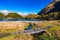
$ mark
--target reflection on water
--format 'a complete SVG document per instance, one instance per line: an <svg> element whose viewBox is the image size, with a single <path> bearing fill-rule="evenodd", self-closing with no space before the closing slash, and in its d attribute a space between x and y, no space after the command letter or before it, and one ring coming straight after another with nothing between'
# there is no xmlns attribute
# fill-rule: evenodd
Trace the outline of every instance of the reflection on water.
<svg viewBox="0 0 60 40"><path fill-rule="evenodd" d="M37 22L42 20L33 19L33 20L22 19L18 20L10 19L9 20L5 19L0 19L0 22Z"/></svg>
<svg viewBox="0 0 60 40"><path fill-rule="evenodd" d="M40 21L40 19L4 19L6 18L2 19L0 17L0 21Z"/></svg>

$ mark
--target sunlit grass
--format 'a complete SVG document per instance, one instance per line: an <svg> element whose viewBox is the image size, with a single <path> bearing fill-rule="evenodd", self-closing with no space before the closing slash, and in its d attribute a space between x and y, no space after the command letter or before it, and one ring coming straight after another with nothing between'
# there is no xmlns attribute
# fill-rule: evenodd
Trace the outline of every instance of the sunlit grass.
<svg viewBox="0 0 60 40"><path fill-rule="evenodd" d="M1 38L0 39L1 40L33 40L33 36L32 35L24 34L16 34L14 35L9 36Z"/></svg>
<svg viewBox="0 0 60 40"><path fill-rule="evenodd" d="M57 25L58 24L58 22L57 23L56 22L50 22L50 21L49 22L43 22L43 24L40 23L40 25L41 25L40 28L44 28L44 25L45 27L48 27L49 24L51 25L51 28L50 28L45 31L45 33L42 34L42 35L37 35L37 34L36 35L37 35L37 37L35 37L36 39L40 39L40 40L60 40L60 25ZM0 40L15 40L16 39L16 40L23 40L24 39L24 40L28 40L31 39L31 40L36 40L32 37L32 35L30 35L29 36L24 34L15 34L15 35L7 36L7 37L0 38ZM4 31L5 31L5 33L10 33L14 31L18 31L18 28L15 29L7 29L7 30L2 30L2 29L0 29L0 32L4 33ZM26 25L26 27L25 28L27 28L27 27L30 24ZM34 28L35 26L33 25L32 28ZM57 24L55 25L55 23ZM41 26L43 26L41 27ZM38 28L36 27L36 28Z"/></svg>
<svg viewBox="0 0 60 40"><path fill-rule="evenodd" d="M0 40L9 40L13 39L14 35L10 35L12 36L8 36L6 37L0 38Z"/></svg>

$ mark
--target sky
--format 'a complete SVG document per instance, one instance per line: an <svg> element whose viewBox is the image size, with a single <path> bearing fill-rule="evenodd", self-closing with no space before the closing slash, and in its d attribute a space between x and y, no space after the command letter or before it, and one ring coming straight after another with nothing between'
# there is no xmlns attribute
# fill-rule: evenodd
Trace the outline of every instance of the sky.
<svg viewBox="0 0 60 40"><path fill-rule="evenodd" d="M31 13L39 13L37 12L42 11L40 10L47 6L51 1L52 3L52 0L0 0L0 10L8 11L9 10L10 11L19 12L23 14L24 13L28 14Z"/></svg>

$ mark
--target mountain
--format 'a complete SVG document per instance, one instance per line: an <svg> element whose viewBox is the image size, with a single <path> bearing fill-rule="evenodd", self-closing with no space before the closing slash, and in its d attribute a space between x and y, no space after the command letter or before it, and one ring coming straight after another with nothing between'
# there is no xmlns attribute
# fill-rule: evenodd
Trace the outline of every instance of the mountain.
<svg viewBox="0 0 60 40"><path fill-rule="evenodd" d="M47 6L40 12L37 14L41 15L40 14L50 13L58 11L60 11L60 1L56 1L56 0L52 2Z"/></svg>
<svg viewBox="0 0 60 40"><path fill-rule="evenodd" d="M27 14L29 15L25 16L25 19L35 20L36 18L38 21L39 17L38 19L39 15L35 14Z"/></svg>
<svg viewBox="0 0 60 40"><path fill-rule="evenodd" d="M2 19L3 21L5 17L4 14L3 15L0 11L0 22Z"/></svg>
<svg viewBox="0 0 60 40"><path fill-rule="evenodd" d="M7 14L12 13L15 11L4 10L0 10L1 13L5 15L9 15ZM26 17L27 13L21 12L14 12L24 17L25 15Z"/></svg>
<svg viewBox="0 0 60 40"><path fill-rule="evenodd" d="M45 18L47 17L50 18L46 20L50 20L50 19L55 20L60 19L59 16L60 18L60 0L53 0L53 2L52 2L47 6L43 9L41 9L43 10L39 12L38 15L41 15L44 19L44 17L42 16L46 16L46 17ZM46 15L49 15L47 16Z"/></svg>
<svg viewBox="0 0 60 40"><path fill-rule="evenodd" d="M31 14L20 12L14 12L6 10L2 10L1 12L0 10L0 13L4 15L3 18L4 16L4 20L8 20L12 21L17 20L15 21L20 20L33 20L37 19L35 20L40 19L40 16L36 14Z"/></svg>
<svg viewBox="0 0 60 40"><path fill-rule="evenodd" d="M2 10L1 12L0 10L0 20L18 20L23 18L18 12L14 12L6 10Z"/></svg>
<svg viewBox="0 0 60 40"><path fill-rule="evenodd" d="M11 12L13 13L8 13L8 15L6 15L6 17L8 20L12 19L13 20L18 20L24 18L22 16L17 13L15 13Z"/></svg>

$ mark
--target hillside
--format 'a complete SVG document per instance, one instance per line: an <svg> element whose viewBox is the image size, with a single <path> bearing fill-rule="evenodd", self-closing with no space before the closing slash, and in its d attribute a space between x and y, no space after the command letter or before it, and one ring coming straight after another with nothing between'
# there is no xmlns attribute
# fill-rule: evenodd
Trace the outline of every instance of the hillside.
<svg viewBox="0 0 60 40"><path fill-rule="evenodd" d="M26 16L25 15L25 19L34 20L38 20L40 16L36 14L30 14Z"/></svg>
<svg viewBox="0 0 60 40"><path fill-rule="evenodd" d="M41 16L40 16L36 14L29 14L25 16L23 16L15 12L8 12L6 16L4 11L4 13L1 12L0 15L0 21L1 19L4 20L14 21L17 20L40 20Z"/></svg>
<svg viewBox="0 0 60 40"><path fill-rule="evenodd" d="M0 20L3 20L5 17L1 12L0 15Z"/></svg>
<svg viewBox="0 0 60 40"><path fill-rule="evenodd" d="M60 15L60 0L56 0L52 2L47 6L40 12L39 11L38 15L41 15L43 19L42 19L43 21L45 17L45 20L59 20L60 18L59 19Z"/></svg>
<svg viewBox="0 0 60 40"><path fill-rule="evenodd" d="M16 13L8 13L8 15L6 15L6 18L9 20L18 20L22 18L22 16Z"/></svg>

